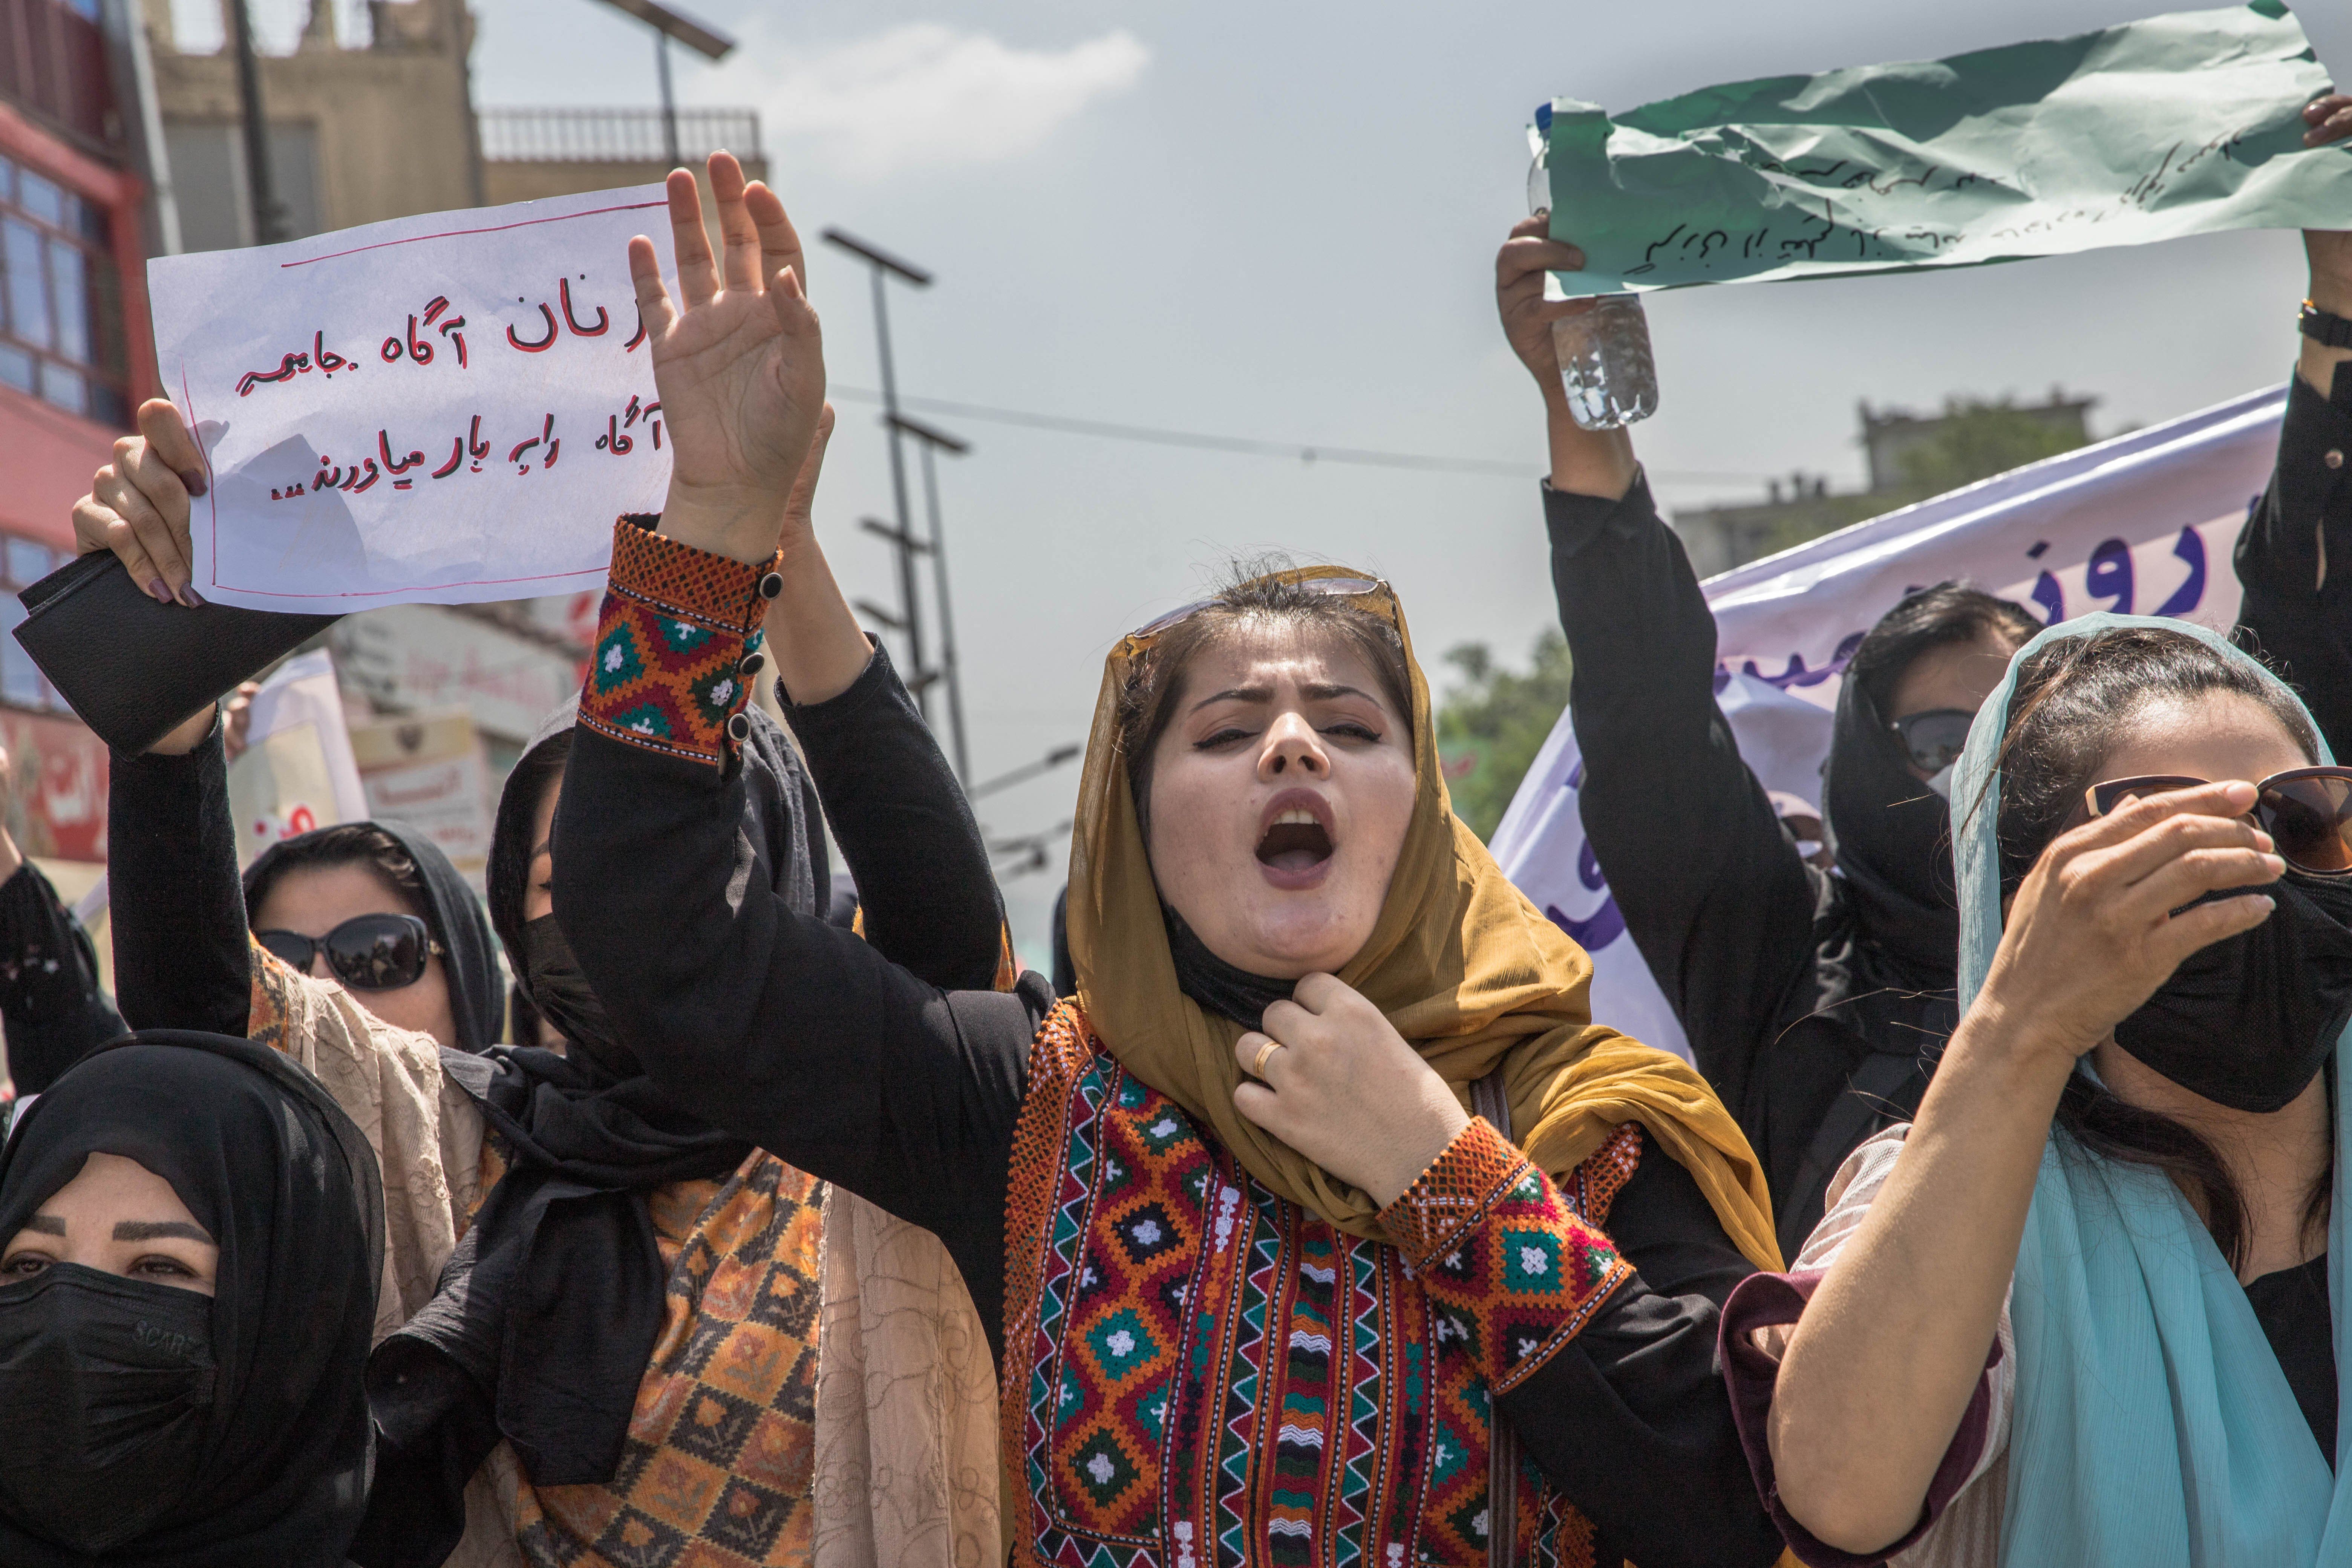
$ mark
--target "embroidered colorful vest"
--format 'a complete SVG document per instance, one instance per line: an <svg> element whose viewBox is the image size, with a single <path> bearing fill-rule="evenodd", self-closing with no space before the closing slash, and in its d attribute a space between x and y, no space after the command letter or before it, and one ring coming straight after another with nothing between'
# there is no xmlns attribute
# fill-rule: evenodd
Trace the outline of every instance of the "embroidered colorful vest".
<svg viewBox="0 0 2352 1568"><path fill-rule="evenodd" d="M1017 1563L1096 1568L1204 1568L1267 1563L1291 1568L1486 1563L1489 1401L1469 1321L1432 1298L1397 1247L1351 1237L1260 1186L1174 1103L1126 1073L1066 1002L1040 1030L1013 1153L1007 1211L1006 1347L1001 1391L1006 1526ZM1594 1529L1524 1460L1517 1493L1521 1563L1582 1566L1594 1561ZM1629 1123L1559 1191L1593 1226L1639 1158L1641 1130ZM1614 1286L1613 1257L1581 1277L1553 1250L1551 1276L1589 1279L1594 1306ZM1482 1319L1498 1334L1504 1313Z"/></svg>

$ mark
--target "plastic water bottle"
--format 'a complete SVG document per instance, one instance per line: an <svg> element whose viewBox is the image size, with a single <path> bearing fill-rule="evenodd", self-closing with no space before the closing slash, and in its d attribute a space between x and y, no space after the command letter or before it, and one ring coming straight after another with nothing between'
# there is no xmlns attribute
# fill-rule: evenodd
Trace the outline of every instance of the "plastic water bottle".
<svg viewBox="0 0 2352 1568"><path fill-rule="evenodd" d="M1654 415L1658 400L1655 371L1644 310L1639 294L1629 292L1591 297L1585 310L1553 321L1554 344L1572 416L1580 427L1598 430L1621 427ZM1539 145L1528 178L1530 211L1544 212L1551 204L1546 149Z"/></svg>

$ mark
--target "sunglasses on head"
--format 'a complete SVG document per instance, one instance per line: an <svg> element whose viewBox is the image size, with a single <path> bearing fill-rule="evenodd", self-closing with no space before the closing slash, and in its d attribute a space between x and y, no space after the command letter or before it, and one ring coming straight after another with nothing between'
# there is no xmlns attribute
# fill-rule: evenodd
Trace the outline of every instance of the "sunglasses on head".
<svg viewBox="0 0 2352 1568"><path fill-rule="evenodd" d="M1302 574L1291 580L1291 585L1312 594L1343 596L1380 595L1389 592L1384 581L1360 576L1339 568L1328 575ZM1174 626L1217 604L1216 598L1198 600L1163 615L1129 633L1127 641L1131 645L1143 644ZM1307 574L1332 569L1307 568Z"/></svg>
<svg viewBox="0 0 2352 1568"><path fill-rule="evenodd" d="M318 939L284 930L259 931L253 935L262 946L299 973L310 973L316 953L324 952L331 974L348 987L362 990L383 990L407 986L422 976L428 957L444 952L421 919L406 914L372 913L346 920Z"/></svg>
<svg viewBox="0 0 2352 1568"><path fill-rule="evenodd" d="M1954 763L1963 751L1974 716L1972 712L1956 710L1933 710L1907 715L1893 721L1888 727L1897 735L1912 765L1931 775Z"/></svg>
<svg viewBox="0 0 2352 1568"><path fill-rule="evenodd" d="M2293 868L2309 874L2330 876L2352 872L2352 768L2327 766L2290 770L2274 774L2257 783L2257 800L2248 817L2273 839L2277 853ZM2212 781L2184 775L2147 775L2112 780L2090 785L2084 798L2091 817L2103 816L2143 796L2204 785Z"/></svg>

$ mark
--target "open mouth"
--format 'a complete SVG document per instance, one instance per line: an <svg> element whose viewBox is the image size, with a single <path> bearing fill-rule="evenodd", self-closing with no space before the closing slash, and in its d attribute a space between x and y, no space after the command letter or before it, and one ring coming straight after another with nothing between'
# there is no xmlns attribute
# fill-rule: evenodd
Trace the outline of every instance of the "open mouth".
<svg viewBox="0 0 2352 1568"><path fill-rule="evenodd" d="M1256 859L1270 869L1295 876L1312 872L1330 859L1334 848L1327 805L1310 792L1288 792L1275 801L1255 851Z"/></svg>

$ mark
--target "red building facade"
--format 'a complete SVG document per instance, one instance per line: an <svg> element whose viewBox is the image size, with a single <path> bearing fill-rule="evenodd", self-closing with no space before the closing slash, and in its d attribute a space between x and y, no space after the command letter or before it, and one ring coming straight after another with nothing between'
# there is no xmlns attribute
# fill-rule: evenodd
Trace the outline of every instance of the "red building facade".
<svg viewBox="0 0 2352 1568"><path fill-rule="evenodd" d="M135 109L117 90L130 78L111 47L95 0L0 0L0 632L22 620L16 592L63 563L73 550L69 510L156 383L144 284L143 184L134 171L131 129ZM0 740L8 747L16 803L10 825L26 854L74 861L104 859L107 756L103 745L76 721L10 637L0 636Z"/></svg>

